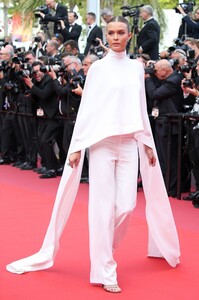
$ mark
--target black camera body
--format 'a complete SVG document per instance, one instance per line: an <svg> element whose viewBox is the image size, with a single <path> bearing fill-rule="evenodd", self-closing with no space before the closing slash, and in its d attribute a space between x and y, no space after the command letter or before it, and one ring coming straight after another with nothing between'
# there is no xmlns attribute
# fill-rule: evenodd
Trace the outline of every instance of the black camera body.
<svg viewBox="0 0 199 300"><path fill-rule="evenodd" d="M34 42L41 42L42 41L41 37L36 36L34 39Z"/></svg>
<svg viewBox="0 0 199 300"><path fill-rule="evenodd" d="M139 17L140 12L139 9L139 8L144 6L144 4L140 4L142 5L132 6L122 6L121 9L123 10L122 15L124 17Z"/></svg>
<svg viewBox="0 0 199 300"><path fill-rule="evenodd" d="M0 62L0 72L3 71L5 72L8 66L8 62L3 60L1 61Z"/></svg>
<svg viewBox="0 0 199 300"><path fill-rule="evenodd" d="M76 89L78 87L78 83L81 87L83 87L85 80L84 75L83 77L80 73L79 75L75 69L72 69L68 75L68 78L70 82L70 85L72 89Z"/></svg>
<svg viewBox="0 0 199 300"><path fill-rule="evenodd" d="M184 87L194 88L193 87L193 83L191 79L186 79L188 80L183 81L183 83L182 83Z"/></svg>
<svg viewBox="0 0 199 300"><path fill-rule="evenodd" d="M147 74L148 74L152 76L155 74L155 64L153 63L152 62L149 66L144 69L146 75Z"/></svg>
<svg viewBox="0 0 199 300"><path fill-rule="evenodd" d="M40 12L44 14L45 14L45 15L50 13L50 11L47 5L43 5L41 6L40 6L33 10L34 14L35 12L35 17L40 17L40 14L37 13Z"/></svg>
<svg viewBox="0 0 199 300"><path fill-rule="evenodd" d="M192 67L191 66L187 64L188 65L183 65L179 67L179 70L183 73L189 73L191 71Z"/></svg>
<svg viewBox="0 0 199 300"><path fill-rule="evenodd" d="M187 2L181 3L180 5L186 14L193 12L193 8L195 5L196 4L195 1L189 1ZM178 13L180 13L178 9L179 8L175 8L175 12Z"/></svg>

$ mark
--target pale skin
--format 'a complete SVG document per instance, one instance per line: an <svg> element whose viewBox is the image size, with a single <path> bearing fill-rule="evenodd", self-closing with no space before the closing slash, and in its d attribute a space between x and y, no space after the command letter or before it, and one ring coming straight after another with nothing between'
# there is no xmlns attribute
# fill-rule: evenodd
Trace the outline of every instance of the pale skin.
<svg viewBox="0 0 199 300"><path fill-rule="evenodd" d="M126 24L121 22L110 22L107 27L107 32L106 37L108 42L111 49L116 52L120 52L125 51L127 42L131 37L131 33L129 32ZM73 168L77 167L79 163L81 156L81 151L76 151L78 152L71 153L69 156L69 165ZM151 167L155 166L156 162L156 158L154 154L153 149L145 145L145 151L147 155L149 163Z"/></svg>

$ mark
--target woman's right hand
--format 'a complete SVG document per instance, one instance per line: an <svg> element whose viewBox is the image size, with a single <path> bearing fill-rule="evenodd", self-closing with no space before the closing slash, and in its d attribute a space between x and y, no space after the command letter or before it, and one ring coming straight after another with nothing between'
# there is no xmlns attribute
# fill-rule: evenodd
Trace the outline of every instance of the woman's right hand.
<svg viewBox="0 0 199 300"><path fill-rule="evenodd" d="M69 165L73 168L77 167L79 163L81 156L81 151L79 151L77 152L71 153L69 156Z"/></svg>

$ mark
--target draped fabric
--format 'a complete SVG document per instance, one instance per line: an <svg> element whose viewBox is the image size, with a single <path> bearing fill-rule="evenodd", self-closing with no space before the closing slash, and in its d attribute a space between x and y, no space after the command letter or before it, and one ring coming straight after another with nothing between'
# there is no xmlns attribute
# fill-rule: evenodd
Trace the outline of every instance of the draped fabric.
<svg viewBox="0 0 199 300"><path fill-rule="evenodd" d="M25 272L45 269L52 266L59 247L59 240L69 216L77 193L81 174L84 153L85 149L103 139L110 136L133 133L138 145L140 160L140 168L146 200L146 215L149 232L148 256L159 257L164 257L171 266L175 267L179 262L180 251L178 237L174 220L158 160L155 167L150 167L147 156L144 149L144 145L148 145L156 152L147 114L144 80L144 72L142 64L136 60L132 60L127 57L125 52L120 53L116 53L110 50L106 57L92 64L88 73L80 106L69 151L69 154L81 150L81 160L79 164L75 169L71 169L68 165L68 158L67 158L63 174L61 179L48 229L41 249L35 254L7 265L7 270L11 272L20 274Z"/></svg>

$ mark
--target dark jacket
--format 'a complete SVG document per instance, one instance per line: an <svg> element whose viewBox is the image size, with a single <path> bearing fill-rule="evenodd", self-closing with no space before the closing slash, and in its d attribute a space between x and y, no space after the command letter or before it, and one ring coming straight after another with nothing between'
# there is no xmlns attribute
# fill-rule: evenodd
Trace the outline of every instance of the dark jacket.
<svg viewBox="0 0 199 300"><path fill-rule="evenodd" d="M187 36L192 38L197 39L199 38L199 22L196 22L191 19L187 14L184 18L183 16L181 27L180 25L178 36L179 38L183 38Z"/></svg>
<svg viewBox="0 0 199 300"><path fill-rule="evenodd" d="M81 96L77 95L73 92L72 91L75 87L70 84L72 83L68 83L65 85L61 85L57 79L55 80L53 80L53 85L54 89L59 97L60 97L60 113L64 115L69 120L75 120L76 118L80 103L81 99ZM82 70L81 70L76 74L79 75L84 76Z"/></svg>
<svg viewBox="0 0 199 300"><path fill-rule="evenodd" d="M77 42L78 44L78 40L81 34L82 28L81 26L75 23L72 27L71 31L69 31L70 27L68 23L65 28L60 31L62 32L60 32L64 38L64 42L69 40L73 40Z"/></svg>
<svg viewBox="0 0 199 300"><path fill-rule="evenodd" d="M54 22L54 35L55 33L59 33L61 32L60 21L59 23L59 18L61 18L65 20L67 23L67 10L66 6L62 5L63 4L58 3L56 11L54 16L49 15L51 14L46 14L43 20L45 21L49 21Z"/></svg>
<svg viewBox="0 0 199 300"><path fill-rule="evenodd" d="M102 30L99 26L95 25L91 31L88 37L87 38L87 43L85 48L84 55L87 55L91 46L93 42L93 40L94 42L96 38L100 38L102 41L103 35Z"/></svg>
<svg viewBox="0 0 199 300"><path fill-rule="evenodd" d="M143 50L143 53L145 53L149 55L152 60L158 60L159 56L159 49L160 31L160 27L156 20L152 18L146 22L144 26L140 32L137 38L137 46L138 48L141 46Z"/></svg>
<svg viewBox="0 0 199 300"><path fill-rule="evenodd" d="M159 114L160 116L168 113L175 113L182 112L183 108L183 92L181 88L181 81L183 77L183 75L174 71L171 75L164 80L160 82L160 86L158 88L155 84L152 78L147 78L145 82L148 97L150 97L151 102L153 102L155 108L155 106L159 108Z"/></svg>
<svg viewBox="0 0 199 300"><path fill-rule="evenodd" d="M55 117L58 113L59 105L56 93L54 92L53 85L53 81L51 77L49 75L45 74L43 78L40 82L35 82L31 90L31 94L33 99L37 104L38 108L41 107L44 111L46 117L47 115L50 119L51 118Z"/></svg>

